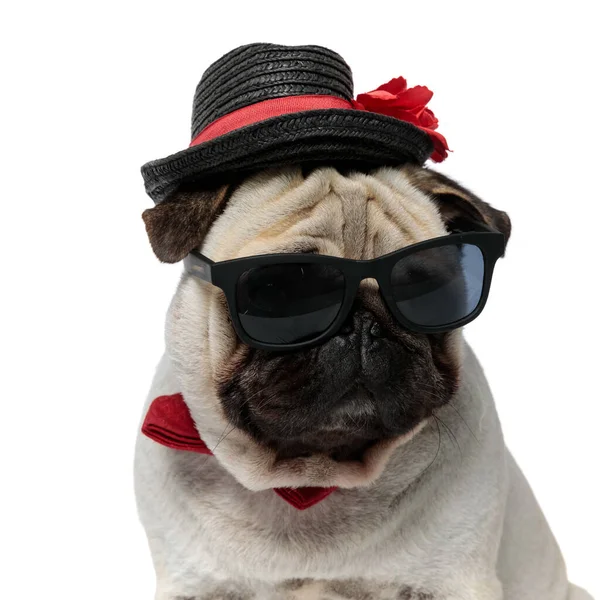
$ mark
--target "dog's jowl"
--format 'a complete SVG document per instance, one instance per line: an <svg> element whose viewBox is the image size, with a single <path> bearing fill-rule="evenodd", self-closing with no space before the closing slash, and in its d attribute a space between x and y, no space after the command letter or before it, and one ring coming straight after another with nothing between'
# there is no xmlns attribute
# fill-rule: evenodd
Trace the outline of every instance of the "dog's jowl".
<svg viewBox="0 0 600 600"><path fill-rule="evenodd" d="M478 360L463 338L463 327L480 315L491 292L495 263L504 256L511 231L510 218L425 162L444 160L448 147L427 104L432 94L424 87L410 88L398 77L375 91L353 97L351 70L339 55L323 47L253 44L232 51L207 69L195 94L190 148L143 166L146 189L156 204L142 215L153 251L162 262L184 262L183 273L166 316L165 349L149 393L136 446L135 483L139 514L147 535L156 574L156 600L584 600L590 596L569 583L561 553L528 484L505 445L493 398Z"/></svg>

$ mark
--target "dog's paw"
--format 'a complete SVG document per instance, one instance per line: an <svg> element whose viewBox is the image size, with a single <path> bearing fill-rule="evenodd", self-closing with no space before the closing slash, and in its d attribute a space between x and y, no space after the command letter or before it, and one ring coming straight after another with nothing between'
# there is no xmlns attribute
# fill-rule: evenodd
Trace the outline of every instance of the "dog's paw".
<svg viewBox="0 0 600 600"><path fill-rule="evenodd" d="M164 595L157 595L155 600L263 600L264 595L254 590L252 590L236 582L225 582L221 583L216 583L208 585L203 585L201 591L190 594Z"/></svg>
<svg viewBox="0 0 600 600"><path fill-rule="evenodd" d="M278 586L281 596L281 600L446 600L426 591L409 586L392 583L368 580L368 579L357 578L355 579L325 580L299 579L287 580Z"/></svg>
<svg viewBox="0 0 600 600"><path fill-rule="evenodd" d="M234 589L229 589L225 586L222 587L203 592L198 595L190 596L177 596L172 599L175 600L258 600L258 596L254 592L248 591L242 591Z"/></svg>

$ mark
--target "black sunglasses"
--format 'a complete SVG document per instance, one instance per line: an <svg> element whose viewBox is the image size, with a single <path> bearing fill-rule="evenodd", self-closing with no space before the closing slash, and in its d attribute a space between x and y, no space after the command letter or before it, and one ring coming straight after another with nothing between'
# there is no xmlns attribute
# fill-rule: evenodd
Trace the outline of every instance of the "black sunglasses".
<svg viewBox="0 0 600 600"><path fill-rule="evenodd" d="M475 319L482 311L486 302L496 261L505 253L504 234L486 231L450 234L415 244L371 260L357 260L314 254L272 254L247 257L216 263L194 250L183 261L187 272L222 289L225 294L235 330L242 341L256 348L281 350L296 349L321 343L334 335L343 325L350 312L361 281L367 277L377 280L381 294L394 317L408 330L424 333L436 333L458 328Z"/></svg>

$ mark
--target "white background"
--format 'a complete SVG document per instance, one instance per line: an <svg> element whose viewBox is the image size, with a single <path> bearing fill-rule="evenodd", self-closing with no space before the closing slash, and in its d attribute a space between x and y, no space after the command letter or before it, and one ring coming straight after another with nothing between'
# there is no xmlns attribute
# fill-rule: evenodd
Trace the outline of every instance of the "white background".
<svg viewBox="0 0 600 600"><path fill-rule="evenodd" d="M354 69L356 93L371 90L395 76L404 75L410 85L425 84L436 93L431 105L454 152L441 169L511 216L514 230L505 259L497 267L487 308L465 333L481 359L494 392L507 441L533 487L565 555L571 578L600 598L598 447L600 325L598 284L600 196L598 180L599 116L597 20L592 2L361 2L303 2L13 2L1 15L1 150L0 259L2 263L1 326L2 356L0 588L1 598L151 599L155 582L144 533L137 521L132 486L132 454L142 403L163 347L163 319L181 268L159 264L150 250L140 215L152 202L145 196L139 166L188 146L192 94L205 67L240 43L323 44L341 53Z"/></svg>

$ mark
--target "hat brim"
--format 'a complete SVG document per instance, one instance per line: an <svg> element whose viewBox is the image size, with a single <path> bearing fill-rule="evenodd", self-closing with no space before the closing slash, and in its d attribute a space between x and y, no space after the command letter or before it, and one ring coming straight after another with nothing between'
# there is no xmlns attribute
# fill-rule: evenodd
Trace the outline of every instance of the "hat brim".
<svg viewBox="0 0 600 600"><path fill-rule="evenodd" d="M359 110L325 109L286 114L252 124L163 158L145 163L141 169L146 191L156 204L164 201L183 183L191 180L200 182L261 169L292 164L340 163L345 164L391 165L408 162L423 164L433 151L433 144L428 134L412 124L382 114Z"/></svg>

